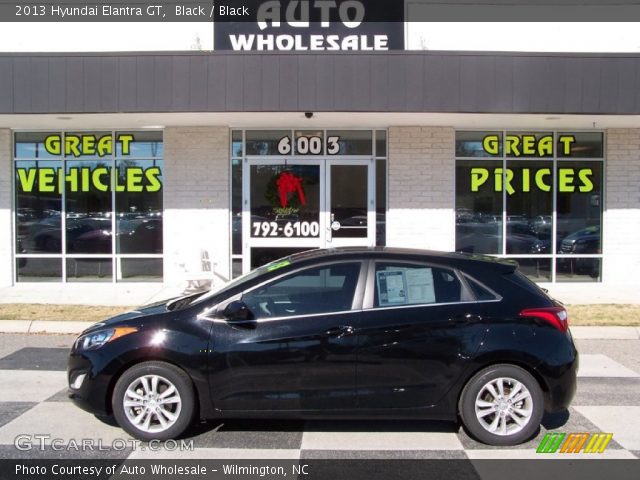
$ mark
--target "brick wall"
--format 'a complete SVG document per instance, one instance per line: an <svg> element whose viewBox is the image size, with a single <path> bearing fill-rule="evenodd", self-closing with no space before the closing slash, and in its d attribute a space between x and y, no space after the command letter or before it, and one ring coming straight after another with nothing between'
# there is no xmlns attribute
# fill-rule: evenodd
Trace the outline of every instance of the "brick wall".
<svg viewBox="0 0 640 480"><path fill-rule="evenodd" d="M612 129L607 131L607 150L605 163L606 179L605 207L603 229L603 251L605 255L603 270L603 281L607 283L631 283L640 284L640 278L637 273L640 269L640 129Z"/></svg>
<svg viewBox="0 0 640 480"><path fill-rule="evenodd" d="M389 134L388 186L389 197L388 201L389 209L387 220L387 245L394 246L452 251L455 246L455 198L454 129L449 127L390 127Z"/></svg>
<svg viewBox="0 0 640 480"><path fill-rule="evenodd" d="M229 278L229 207L229 129L224 127L182 127L165 129L164 137L165 159L164 188L164 206L165 210L164 225L165 283L178 283L185 275L183 271L197 268L201 250L206 250L217 264L216 272L226 278Z"/></svg>
<svg viewBox="0 0 640 480"><path fill-rule="evenodd" d="M12 267L13 263L12 256L13 252L12 243L13 234L12 221L12 176L11 133L9 129L0 129L0 233L0 268L0 286L5 286L13 284Z"/></svg>

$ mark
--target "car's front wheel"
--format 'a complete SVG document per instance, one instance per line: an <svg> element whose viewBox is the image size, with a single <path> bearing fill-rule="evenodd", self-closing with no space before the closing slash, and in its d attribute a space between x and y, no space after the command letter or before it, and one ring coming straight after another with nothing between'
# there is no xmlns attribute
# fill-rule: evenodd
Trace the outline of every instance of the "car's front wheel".
<svg viewBox="0 0 640 480"><path fill-rule="evenodd" d="M173 365L163 362L153 361L138 364L125 371L118 380L114 389L112 399L113 412L117 422L123 429L136 438L147 441L155 439L164 440L177 437L190 425L194 414L195 397L190 378L184 371Z"/></svg>
<svg viewBox="0 0 640 480"><path fill-rule="evenodd" d="M536 379L525 370L517 366L506 364L499 364L485 368L472 377L466 385L460 398L459 409L462 422L472 436L484 443L492 445L517 445L530 439L538 431L544 410L543 393Z"/></svg>

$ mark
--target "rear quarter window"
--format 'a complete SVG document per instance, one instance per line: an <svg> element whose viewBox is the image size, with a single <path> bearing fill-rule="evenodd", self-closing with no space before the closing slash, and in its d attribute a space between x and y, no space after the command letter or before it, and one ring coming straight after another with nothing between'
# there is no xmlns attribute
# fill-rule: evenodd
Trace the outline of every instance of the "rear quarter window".
<svg viewBox="0 0 640 480"><path fill-rule="evenodd" d="M465 276L466 281L470 289L476 300L481 301L486 301L499 299L497 295L474 279L466 275Z"/></svg>
<svg viewBox="0 0 640 480"><path fill-rule="evenodd" d="M533 294L537 295L541 295L547 298L550 298L545 291L532 281L523 274L517 270L515 271L504 275L505 279L523 288Z"/></svg>

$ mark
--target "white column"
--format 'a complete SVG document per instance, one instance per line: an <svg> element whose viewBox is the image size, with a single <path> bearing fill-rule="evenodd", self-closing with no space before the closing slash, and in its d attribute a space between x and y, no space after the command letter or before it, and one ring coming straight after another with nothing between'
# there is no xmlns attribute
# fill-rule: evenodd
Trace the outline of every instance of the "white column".
<svg viewBox="0 0 640 480"><path fill-rule="evenodd" d="M607 151L605 161L605 207L603 225L603 282L621 284L640 284L640 277L636 274L640 268L640 129L612 129L607 131Z"/></svg>
<svg viewBox="0 0 640 480"><path fill-rule="evenodd" d="M11 137L11 131L7 129L0 129L0 173L0 215L0 286L7 286L13 284L13 241L14 237L12 216L13 212L12 187L12 177L14 173L12 166Z"/></svg>
<svg viewBox="0 0 640 480"><path fill-rule="evenodd" d="M229 148L229 129L225 127L177 127L165 129L164 136L165 163L164 176L164 246L165 262L164 266L165 284L177 284L184 276L184 266L193 266L202 250L206 250L217 265L216 272L225 279L229 279L230 263L230 240L229 213L230 209Z"/></svg>
<svg viewBox="0 0 640 480"><path fill-rule="evenodd" d="M392 246L451 251L455 249L455 194L454 129L449 127L390 127L389 134L388 180L389 209L387 219L387 245Z"/></svg>

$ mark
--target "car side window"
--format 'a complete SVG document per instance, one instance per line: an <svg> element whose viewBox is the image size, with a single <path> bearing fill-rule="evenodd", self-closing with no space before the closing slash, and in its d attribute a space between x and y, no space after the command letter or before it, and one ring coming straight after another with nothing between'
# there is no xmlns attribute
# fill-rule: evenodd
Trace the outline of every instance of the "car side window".
<svg viewBox="0 0 640 480"><path fill-rule="evenodd" d="M344 311L351 310L360 271L360 263L342 263L338 264L316 267L297 272L257 288L243 295L242 299L256 319L316 314Z"/></svg>
<svg viewBox="0 0 640 480"><path fill-rule="evenodd" d="M452 270L423 265L396 263L386 263L378 262L375 269L375 282L374 305L378 307L423 304L461 302L463 293L462 286L458 278Z"/></svg>

